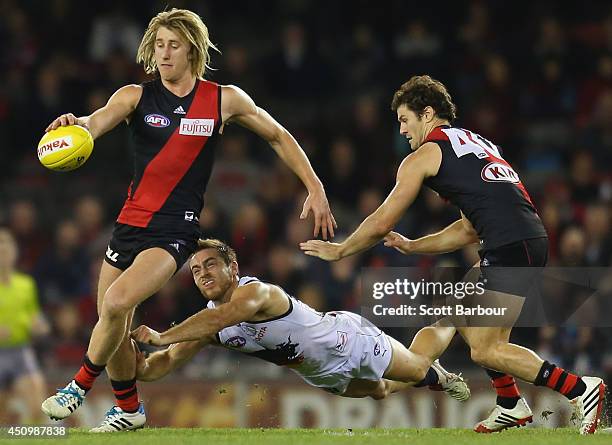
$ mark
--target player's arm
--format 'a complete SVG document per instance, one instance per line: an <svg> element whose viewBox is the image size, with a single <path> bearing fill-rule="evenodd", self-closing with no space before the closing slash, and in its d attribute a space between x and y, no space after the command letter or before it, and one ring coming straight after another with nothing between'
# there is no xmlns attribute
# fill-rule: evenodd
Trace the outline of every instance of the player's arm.
<svg viewBox="0 0 612 445"><path fill-rule="evenodd" d="M234 290L230 301L213 308L205 309L195 314L179 324L162 333L157 332L146 326L140 326L131 333L132 338L142 343L146 343L157 346L162 346L176 343L202 339L215 334L225 328L253 318L256 314L270 298L270 286L264 283L253 283L248 285L239 287Z"/></svg>
<svg viewBox="0 0 612 445"><path fill-rule="evenodd" d="M385 236L385 246L392 247L406 255L415 254L440 254L454 251L479 241L477 233L468 219L462 214L462 218L456 221L437 233L432 234L413 240L407 238L400 234L395 232L391 232Z"/></svg>
<svg viewBox="0 0 612 445"><path fill-rule="evenodd" d="M312 209L315 219L314 236L318 236L319 230L322 231L323 239L327 239L328 234L333 237L336 223L330 209L324 188L320 180L314 171L305 153L291 134L268 113L256 105L252 99L243 91L236 86L224 86L222 93L222 104L223 122L230 123L234 122L252 131L267 141L283 161L300 179L307 189L308 193L301 216L303 220Z"/></svg>
<svg viewBox="0 0 612 445"><path fill-rule="evenodd" d="M436 143L426 143L415 152L404 159L399 167L395 186L381 206L364 220L354 233L349 236L342 244L330 243L317 240L311 240L300 244L301 249L308 255L316 256L325 260L332 261L358 253L373 246L385 237L400 219L417 196L425 178L437 174L441 161L441 151Z"/></svg>
<svg viewBox="0 0 612 445"><path fill-rule="evenodd" d="M55 129L61 126L74 125L80 125L88 128L94 140L109 131L123 121L128 119L136 107L142 94L142 87L138 85L127 85L117 90L111 97L105 106L95 111L90 116L77 117L70 113L64 114L55 119L46 129L47 132Z"/></svg>
<svg viewBox="0 0 612 445"><path fill-rule="evenodd" d="M203 347L214 342L214 337L208 337L199 340L175 344L171 344L167 349L150 354L146 359L142 352L137 352L137 359L136 376L137 380L146 381L152 381L160 379L191 360Z"/></svg>

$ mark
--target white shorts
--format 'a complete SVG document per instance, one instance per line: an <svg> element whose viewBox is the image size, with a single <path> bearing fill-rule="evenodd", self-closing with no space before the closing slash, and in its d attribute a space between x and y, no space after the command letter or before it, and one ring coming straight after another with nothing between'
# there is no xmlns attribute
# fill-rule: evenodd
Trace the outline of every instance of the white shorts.
<svg viewBox="0 0 612 445"><path fill-rule="evenodd" d="M392 356L392 347L386 334L368 320L355 313L340 311L325 314L335 318L335 335L329 337L330 352L329 363L335 366L326 373L315 376L300 375L307 383L335 394L342 395L352 379L360 379L376 381L382 378L390 363Z"/></svg>

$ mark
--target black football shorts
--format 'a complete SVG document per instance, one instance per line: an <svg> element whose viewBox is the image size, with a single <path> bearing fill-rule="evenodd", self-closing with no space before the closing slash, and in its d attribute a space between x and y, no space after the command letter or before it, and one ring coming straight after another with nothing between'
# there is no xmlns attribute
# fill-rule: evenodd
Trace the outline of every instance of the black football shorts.
<svg viewBox="0 0 612 445"><path fill-rule="evenodd" d="M172 255L176 263L178 271L196 250L197 244L197 238L194 238L192 234L186 234L164 233L146 228L141 228L120 223L116 223L114 230L105 255L105 261L109 264L122 270L126 270L131 265L138 254L147 249L157 247L165 250Z"/></svg>
<svg viewBox="0 0 612 445"><path fill-rule="evenodd" d="M479 251L480 259L480 279L484 284L485 289L508 293L515 295L525 296L526 291L534 285L546 264L548 259L548 237L535 238L523 240L488 250Z"/></svg>

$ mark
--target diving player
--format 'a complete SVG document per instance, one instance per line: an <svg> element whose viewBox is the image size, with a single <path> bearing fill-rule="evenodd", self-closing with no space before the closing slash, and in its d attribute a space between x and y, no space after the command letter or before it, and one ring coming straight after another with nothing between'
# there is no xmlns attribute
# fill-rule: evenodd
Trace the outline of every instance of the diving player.
<svg viewBox="0 0 612 445"><path fill-rule="evenodd" d="M136 341L158 346L171 345L167 349L151 354L145 361L141 356L137 377L141 380L157 380L188 361L204 346L217 345L251 355L292 369L308 383L331 393L347 397L370 397L381 400L388 395L411 386L428 386L435 390L443 390L457 400L463 401L470 397L469 389L461 377L445 371L437 361L430 366L430 360L410 352L400 343L357 314L341 311L322 313L295 299L278 286L260 281L252 277L240 277L236 255L229 246L217 239L199 240L199 248L190 261L190 267L196 284L202 295L209 300L208 307L161 334L143 325L130 334Z"/></svg>

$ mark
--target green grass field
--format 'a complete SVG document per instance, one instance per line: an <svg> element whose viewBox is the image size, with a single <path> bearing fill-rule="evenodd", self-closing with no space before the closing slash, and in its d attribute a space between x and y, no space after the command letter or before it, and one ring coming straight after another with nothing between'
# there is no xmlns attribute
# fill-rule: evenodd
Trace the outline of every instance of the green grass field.
<svg viewBox="0 0 612 445"><path fill-rule="evenodd" d="M377 444L427 445L434 444L457 445L480 444L513 445L540 444L545 445L586 443L591 444L612 444L612 435L598 434L591 436L580 436L575 429L543 429L533 428L509 430L499 434L479 435L469 430L455 429L368 429L351 431L344 429L325 430L307 429L288 430L276 429L196 429L148 428L139 431L99 435L90 434L82 429L71 429L67 438L57 439L13 439L1 438L0 443L17 445L34 444L64 444L111 445L115 444L128 445L228 444L235 445L307 445L330 444L336 445Z"/></svg>

